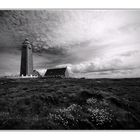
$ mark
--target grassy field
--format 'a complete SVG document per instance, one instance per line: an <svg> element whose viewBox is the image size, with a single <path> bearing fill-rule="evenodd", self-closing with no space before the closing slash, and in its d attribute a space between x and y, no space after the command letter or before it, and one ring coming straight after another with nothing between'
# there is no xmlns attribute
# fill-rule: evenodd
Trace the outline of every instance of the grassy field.
<svg viewBox="0 0 140 140"><path fill-rule="evenodd" d="M31 129L68 130L87 129L85 130L104 129L110 130L119 129L140 129L140 79L8 79L0 79L0 129Z"/></svg>

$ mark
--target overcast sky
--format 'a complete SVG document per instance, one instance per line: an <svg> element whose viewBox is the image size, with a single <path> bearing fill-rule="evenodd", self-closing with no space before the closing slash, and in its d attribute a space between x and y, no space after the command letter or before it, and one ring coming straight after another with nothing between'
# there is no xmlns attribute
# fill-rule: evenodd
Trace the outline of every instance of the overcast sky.
<svg viewBox="0 0 140 140"><path fill-rule="evenodd" d="M34 54L33 52L34 68L42 72L44 71L44 69L56 67L68 66L68 69L71 75L78 77L100 78L107 77L105 78L134 77L140 77L140 10L38 10L34 11L0 11L0 75L19 74L20 66L21 52L21 45L24 39L28 37L31 42L33 46Z"/></svg>

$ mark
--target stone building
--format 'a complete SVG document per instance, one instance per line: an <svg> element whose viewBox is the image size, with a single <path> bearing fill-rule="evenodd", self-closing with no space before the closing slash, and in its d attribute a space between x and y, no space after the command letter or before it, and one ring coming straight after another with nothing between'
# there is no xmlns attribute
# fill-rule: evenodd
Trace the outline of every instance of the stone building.
<svg viewBox="0 0 140 140"><path fill-rule="evenodd" d="M37 70L33 70L33 63L32 48L31 44L28 39L25 39L25 40L22 45L21 58L20 74L20 76L33 77L33 76L37 77L41 77L41 76ZM64 68L59 68L47 69L44 76L50 78L67 78L69 77L69 73L68 72L67 67L62 67Z"/></svg>
<svg viewBox="0 0 140 140"><path fill-rule="evenodd" d="M59 68L47 69L46 74L45 72L45 77L52 78L68 78L69 77L69 73L68 72L67 67L63 67L65 68Z"/></svg>

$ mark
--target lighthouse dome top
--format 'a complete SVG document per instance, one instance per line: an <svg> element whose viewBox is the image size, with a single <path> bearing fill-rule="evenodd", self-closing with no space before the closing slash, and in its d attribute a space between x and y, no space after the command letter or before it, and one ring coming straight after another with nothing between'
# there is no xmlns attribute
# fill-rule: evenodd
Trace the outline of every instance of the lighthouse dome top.
<svg viewBox="0 0 140 140"><path fill-rule="evenodd" d="M26 38L23 43L23 45L27 45L30 44L29 40L30 39Z"/></svg>

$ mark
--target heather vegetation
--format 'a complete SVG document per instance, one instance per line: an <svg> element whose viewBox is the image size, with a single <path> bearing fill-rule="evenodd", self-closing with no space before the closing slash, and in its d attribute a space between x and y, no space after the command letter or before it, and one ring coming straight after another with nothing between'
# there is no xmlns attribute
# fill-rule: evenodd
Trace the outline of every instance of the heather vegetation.
<svg viewBox="0 0 140 140"><path fill-rule="evenodd" d="M59 130L81 130L105 129L109 130L116 129L140 129L140 85L140 79L43 79L1 79L0 82L0 129L36 129Z"/></svg>

